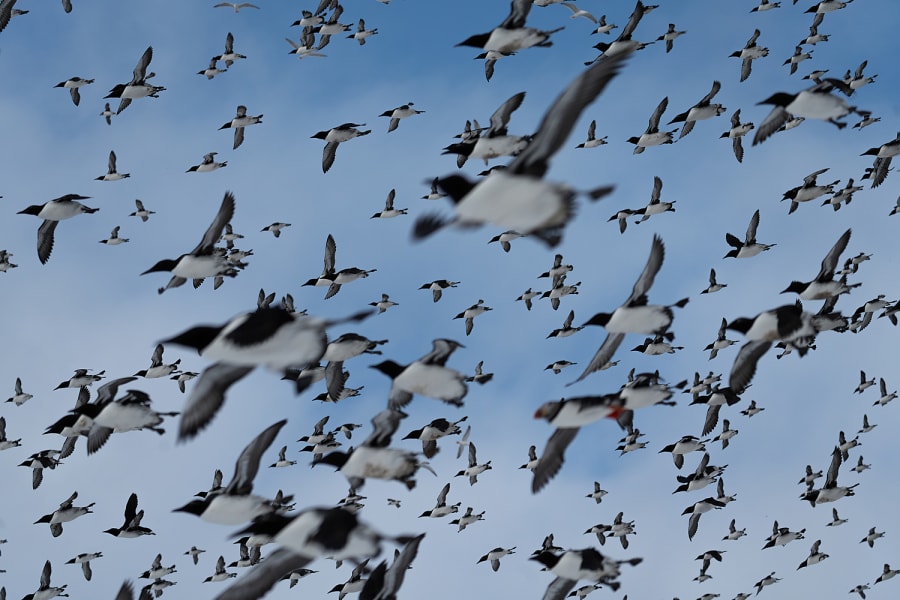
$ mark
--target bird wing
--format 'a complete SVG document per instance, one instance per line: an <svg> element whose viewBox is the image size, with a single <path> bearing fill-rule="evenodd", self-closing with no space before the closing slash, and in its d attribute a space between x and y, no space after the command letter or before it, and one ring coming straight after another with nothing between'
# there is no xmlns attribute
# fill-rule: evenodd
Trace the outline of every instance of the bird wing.
<svg viewBox="0 0 900 600"><path fill-rule="evenodd" d="M233 365L225 363L216 363L204 370L193 387L192 392L183 409L179 427L179 439L182 440L194 437L200 430L206 427L224 402L225 394L229 387L252 371L254 366Z"/></svg>
<svg viewBox="0 0 900 600"><path fill-rule="evenodd" d="M735 359L729 378L729 386L738 395L742 394L747 388L755 373L758 360L768 351L772 344L771 341L762 340L758 341L750 341L743 345Z"/></svg>
<svg viewBox="0 0 900 600"><path fill-rule="evenodd" d="M204 234L199 244L193 249L192 254L207 254L212 253L214 245L221 238L223 230L226 224L230 222L233 216L235 208L235 199L233 193L229 191L225 193L221 204L216 215Z"/></svg>
<svg viewBox="0 0 900 600"><path fill-rule="evenodd" d="M583 379L592 372L599 370L610 360L619 346L625 338L625 334L621 333L609 333L603 343L580 376L574 381L569 384L574 383Z"/></svg>
<svg viewBox="0 0 900 600"><path fill-rule="evenodd" d="M564 452L578 432L579 428L557 428L550 437L538 462L533 472L532 492L537 493L558 473L564 461Z"/></svg>
<svg viewBox="0 0 900 600"><path fill-rule="evenodd" d="M510 173L525 174L542 177L548 168L550 159L559 149L569 136L576 122L585 108L599 95L618 72L626 58L631 55L631 51L627 51L597 61L574 80L553 103L545 114L531 142L507 165Z"/></svg>
<svg viewBox="0 0 900 600"><path fill-rule="evenodd" d="M234 476L224 491L227 494L249 494L252 490L253 481L258 471L262 453L266 451L272 443L282 427L286 424L287 420L283 419L264 430L246 446L237 459Z"/></svg>

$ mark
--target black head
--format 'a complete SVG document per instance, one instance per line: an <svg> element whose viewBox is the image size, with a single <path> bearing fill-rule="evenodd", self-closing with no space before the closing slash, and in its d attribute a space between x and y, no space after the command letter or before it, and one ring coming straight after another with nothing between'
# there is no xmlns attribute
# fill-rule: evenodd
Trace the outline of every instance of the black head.
<svg viewBox="0 0 900 600"><path fill-rule="evenodd" d="M597 313L582 325L584 326L591 325L595 325L604 326L608 323L612 315L611 313Z"/></svg>

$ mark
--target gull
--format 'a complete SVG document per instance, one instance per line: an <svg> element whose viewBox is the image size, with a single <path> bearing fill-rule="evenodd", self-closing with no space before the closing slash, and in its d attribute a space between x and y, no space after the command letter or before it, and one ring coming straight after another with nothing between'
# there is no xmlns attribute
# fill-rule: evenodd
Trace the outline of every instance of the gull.
<svg viewBox="0 0 900 600"><path fill-rule="evenodd" d="M595 23L598 22L596 17L586 10L578 8L573 2L561 2L560 4L568 9L572 12L571 19L574 19L579 17L583 17Z"/></svg>
<svg viewBox="0 0 900 600"><path fill-rule="evenodd" d="M223 7L229 7L233 9L235 14L239 13L241 9L246 8L252 8L259 9L259 7L251 3L247 2L242 3L226 2L221 2L214 5L214 8Z"/></svg>

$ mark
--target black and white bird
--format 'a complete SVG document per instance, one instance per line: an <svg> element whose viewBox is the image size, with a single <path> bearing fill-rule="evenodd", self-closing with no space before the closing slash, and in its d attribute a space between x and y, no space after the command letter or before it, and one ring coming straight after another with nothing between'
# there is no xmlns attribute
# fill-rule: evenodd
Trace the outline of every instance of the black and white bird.
<svg viewBox="0 0 900 600"><path fill-rule="evenodd" d="M574 199L580 192L562 184L545 181L543 177L549 168L551 158L562 147L584 109L597 97L615 76L630 52L602 60L591 66L575 79L550 106L530 143L502 170L495 170L479 182L473 182L458 173L439 179L439 186L453 199L455 216L449 218L437 215L425 215L417 219L413 232L414 239L424 239L447 225L473 226L487 223L535 236L552 248L561 241L564 227L574 214ZM605 186L585 192L591 199L596 200L612 192L612 187Z"/></svg>
<svg viewBox="0 0 900 600"><path fill-rule="evenodd" d="M797 294L803 300L825 300L850 291L850 287L844 281L834 279L840 256L846 248L851 235L851 230L847 229L839 238L822 261L819 272L814 279L808 282L793 281L782 293L792 292Z"/></svg>
<svg viewBox="0 0 900 600"><path fill-rule="evenodd" d="M227 389L259 365L286 374L292 369L302 369L320 361L328 346L326 330L334 324L359 321L371 315L370 311L363 311L345 318L329 320L293 313L282 307L267 307L238 315L222 325L202 325L193 327L161 343L172 343L196 349L200 354L216 362L204 370L193 387L184 408L179 429L179 437L183 439L193 437L208 424L222 406Z"/></svg>
<svg viewBox="0 0 900 600"><path fill-rule="evenodd" d="M40 262L44 265L48 261L54 245L54 233L58 222L84 213L91 214L97 212L100 208L90 208L78 201L90 198L76 194L68 194L49 201L41 205L32 205L18 212L18 214L27 214L39 217L44 220L37 232L37 251Z"/></svg>
<svg viewBox="0 0 900 600"><path fill-rule="evenodd" d="M768 250L777 244L767 244L759 243L756 238L760 217L758 208L752 216L745 234L744 241L730 233L726 233L726 242L733 248L723 258L749 258Z"/></svg>
<svg viewBox="0 0 900 600"><path fill-rule="evenodd" d="M130 173L119 173L117 170L117 159L115 151L110 151L108 159L108 172L104 175L96 177L95 180L104 181L115 181L130 177Z"/></svg>
<svg viewBox="0 0 900 600"><path fill-rule="evenodd" d="M445 366L447 360L454 351L462 345L452 340L441 338L433 340L432 351L420 358L405 366L389 360L370 366L391 378L392 383L388 399L388 407L399 409L407 405L412 399L414 394L434 398L455 406L461 406L468 391L465 374Z"/></svg>
<svg viewBox="0 0 900 600"><path fill-rule="evenodd" d="M40 585L36 591L23 597L23 600L47 600L59 596L66 597L70 594L65 593L68 584L56 587L50 585L51 574L52 572L51 562L47 560L43 567L40 579ZM5 596L5 588L0 588L4 590Z"/></svg>
<svg viewBox="0 0 900 600"><path fill-rule="evenodd" d="M411 490L417 485L414 477L420 468L431 469L427 462L421 461L416 453L401 449L390 447L390 442L400 423L407 415L401 411L387 408L376 415L372 420L373 430L369 437L359 446L347 452L334 451L313 462L314 466L323 463L332 465L344 475L353 489L360 489L368 478L399 481Z"/></svg>
<svg viewBox="0 0 900 600"><path fill-rule="evenodd" d="M76 76L59 83L55 87L68 89L70 93L73 102L75 106L78 106L80 102L80 93L79 88L94 82L94 79L88 79Z"/></svg>
<svg viewBox="0 0 900 600"><path fill-rule="evenodd" d="M760 144L785 125L791 117L825 120L835 125L840 129L847 125L837 119L857 110L840 97L832 93L835 89L847 95L853 90L843 81L831 78L825 78L815 85L796 93L778 92L758 104L768 104L774 107L758 127L752 145Z"/></svg>
<svg viewBox="0 0 900 600"><path fill-rule="evenodd" d="M133 71L133 79L128 83L115 85L105 99L120 98L120 103L115 114L120 113L130 105L133 99L148 97L158 97L159 92L165 91L165 87L151 85L148 80L154 77L155 73L145 73L152 59L153 53L152 47L148 47L142 55Z"/></svg>
<svg viewBox="0 0 900 600"><path fill-rule="evenodd" d="M144 516L144 510L137 511L138 501L137 493L132 493L127 501L124 513L125 519L121 528L111 528L103 531L116 537L125 538L134 538L146 535L155 535L155 533L150 529L141 525L141 522Z"/></svg>
<svg viewBox="0 0 900 600"><path fill-rule="evenodd" d="M235 206L235 198L231 192L226 192L215 216L199 243L191 252L183 254L175 259L163 259L140 275L155 272L171 272L172 276L167 285L158 289L159 295L168 289L181 286L188 280L192 280L194 287L198 287L205 278L226 276L233 277L237 275L237 268L228 261L223 251L215 246L221 237L223 230L233 217Z"/></svg>
<svg viewBox="0 0 900 600"><path fill-rule="evenodd" d="M279 548L218 596L215 600L243 600L261 597L288 573L304 567L317 558L329 557L337 561L348 560L359 562L379 554L383 540L404 544L415 538L407 536L389 536L379 533L366 523L359 521L355 513L347 509L339 507L311 507L295 515L288 516L274 513L257 518L247 527L239 531L236 535L268 535Z"/></svg>
<svg viewBox="0 0 900 600"><path fill-rule="evenodd" d="M362 130L358 128L365 126L365 124L360 124L347 122L327 130L320 131L310 137L312 138L325 140L326 144L323 150L322 165L323 173L327 173L334 163L337 148L340 143L348 141L354 138L364 136L370 134L372 130Z"/></svg>
<svg viewBox="0 0 900 600"><path fill-rule="evenodd" d="M664 131L659 131L659 122L668 105L668 97L664 97L657 106L649 119L648 126L644 132L639 136L633 136L626 141L635 145L633 154L639 154L643 152L645 148L665 144L670 144L674 143L674 133L678 130Z"/></svg>
<svg viewBox="0 0 900 600"><path fill-rule="evenodd" d="M575 381L580 381L593 372L599 370L611 360L614 354L628 333L657 334L667 333L673 319L672 306L683 307L688 301L687 297L670 306L654 305L648 304L647 294L663 262L665 253L663 242L659 236L654 235L648 260L636 282L630 295L622 305L610 313L597 313L583 325L600 325L606 328L607 336L584 371Z"/></svg>
<svg viewBox="0 0 900 600"><path fill-rule="evenodd" d="M287 421L286 419L271 425L254 438L243 450L236 461L234 474L230 482L221 490L207 494L203 499L193 500L173 511L183 512L195 515L208 522L229 525L236 525L245 523L259 516L275 512L276 508L271 500L252 493L254 479L257 475L262 454L267 450Z"/></svg>
<svg viewBox="0 0 900 600"><path fill-rule="evenodd" d="M247 114L247 107L240 104L237 108L235 117L221 126L219 130L230 128L234 129L233 149L237 149L243 142L244 138L244 129L248 126L262 123L263 114L253 116Z"/></svg>
<svg viewBox="0 0 900 600"><path fill-rule="evenodd" d="M408 103L392 109L387 110L380 114L381 117L389 117L390 120L388 128L388 133L394 131L399 125L400 120L406 118L426 112L424 111L415 109L412 102Z"/></svg>
<svg viewBox="0 0 900 600"><path fill-rule="evenodd" d="M797 303L784 305L761 313L752 318L742 317L729 322L727 328L743 333L748 341L741 348L736 358L729 376L729 386L738 396L746 390L756 371L758 361L776 341L791 343L798 347L799 354L803 356L818 332L815 316L803 310L802 305L798 299Z"/></svg>
<svg viewBox="0 0 900 600"><path fill-rule="evenodd" d="M74 502L78 496L78 492L74 491L71 496L60 504L58 509L39 518L34 524L44 523L48 523L53 537L59 537L63 532L63 524L82 516L93 512L91 509L96 503L91 503L85 506L74 506ZM86 575L87 579L90 580L90 576Z"/></svg>
<svg viewBox="0 0 900 600"><path fill-rule="evenodd" d="M532 492L537 493L558 473L563 464L565 451L574 439L581 427L604 418L617 418L624 409L625 401L619 393L605 395L564 398L558 401L547 401L536 410L534 417L546 419L554 429L533 471Z"/></svg>
<svg viewBox="0 0 900 600"><path fill-rule="evenodd" d="M706 95L696 104L687 110L675 116L668 124L680 122L684 123L680 134L679 139L689 134L695 125L696 121L708 119L722 114L726 109L722 104L716 103L712 103L712 100L719 91L722 84L718 81L714 81L710 92Z"/></svg>

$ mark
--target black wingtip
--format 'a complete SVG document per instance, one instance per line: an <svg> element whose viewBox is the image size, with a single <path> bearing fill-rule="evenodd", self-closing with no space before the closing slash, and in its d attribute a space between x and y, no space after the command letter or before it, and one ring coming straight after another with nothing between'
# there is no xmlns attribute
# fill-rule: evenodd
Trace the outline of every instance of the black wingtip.
<svg viewBox="0 0 900 600"><path fill-rule="evenodd" d="M413 228L412 237L415 242L426 238L449 224L451 220L440 215L434 214L424 215L418 218Z"/></svg>

